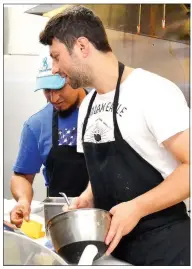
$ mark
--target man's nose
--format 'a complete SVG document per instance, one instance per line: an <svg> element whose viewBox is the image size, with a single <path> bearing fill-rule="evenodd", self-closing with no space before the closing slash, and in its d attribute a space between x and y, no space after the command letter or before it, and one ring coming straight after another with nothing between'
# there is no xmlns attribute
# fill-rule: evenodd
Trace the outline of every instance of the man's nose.
<svg viewBox="0 0 192 269"><path fill-rule="evenodd" d="M51 103L57 103L57 102L59 99L59 93L57 91L51 90L50 93L50 99Z"/></svg>
<svg viewBox="0 0 192 269"><path fill-rule="evenodd" d="M59 73L59 69L57 64L53 61L52 66L52 74L54 74L54 75Z"/></svg>

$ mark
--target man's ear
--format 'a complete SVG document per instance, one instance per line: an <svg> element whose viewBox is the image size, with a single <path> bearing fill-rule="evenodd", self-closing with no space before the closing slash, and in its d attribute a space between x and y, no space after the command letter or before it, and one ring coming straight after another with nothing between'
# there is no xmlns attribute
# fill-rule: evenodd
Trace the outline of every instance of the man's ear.
<svg viewBox="0 0 192 269"><path fill-rule="evenodd" d="M80 57L86 58L88 56L90 48L89 43L90 43L89 40L85 37L79 37L76 41L75 48L76 46L76 50L78 50L78 53L82 56Z"/></svg>

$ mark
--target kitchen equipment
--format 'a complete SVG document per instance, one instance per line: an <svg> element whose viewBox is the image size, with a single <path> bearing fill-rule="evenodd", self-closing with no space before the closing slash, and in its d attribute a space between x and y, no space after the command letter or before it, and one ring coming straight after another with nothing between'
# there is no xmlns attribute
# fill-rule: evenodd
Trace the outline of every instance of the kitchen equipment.
<svg viewBox="0 0 192 269"><path fill-rule="evenodd" d="M89 208L84 209L79 209L61 213L49 220L47 224L47 229L53 245L56 251L60 256L64 258L67 263L72 264L78 264L80 257L84 250L86 246L90 244L95 245L98 249L98 253L94 259L95 260L101 257L106 251L107 247L105 243L105 239L110 226L111 220L111 214L107 211L101 209Z"/></svg>
<svg viewBox="0 0 192 269"><path fill-rule="evenodd" d="M22 235L17 234L13 232L7 231L4 230L4 265L67 265L67 263L60 257L55 253L47 248L35 242L31 239Z"/></svg>
<svg viewBox="0 0 192 269"><path fill-rule="evenodd" d="M62 192L60 192L58 193L64 197L66 202L68 206L70 206L70 202L66 194Z"/></svg>
<svg viewBox="0 0 192 269"><path fill-rule="evenodd" d="M80 258L78 265L92 265L94 259L98 252L98 250L96 246L94 245L88 245L84 250Z"/></svg>
<svg viewBox="0 0 192 269"><path fill-rule="evenodd" d="M64 211L62 209L64 205L67 205L64 197L48 197L42 202L44 205L44 211L45 225L46 235L47 233L47 222L53 217ZM69 197L68 199L70 203L72 202L73 198Z"/></svg>

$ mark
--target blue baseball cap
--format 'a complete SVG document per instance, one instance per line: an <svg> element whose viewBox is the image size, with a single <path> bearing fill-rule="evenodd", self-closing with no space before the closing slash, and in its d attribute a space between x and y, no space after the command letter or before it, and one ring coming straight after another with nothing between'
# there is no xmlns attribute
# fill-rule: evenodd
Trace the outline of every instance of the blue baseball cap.
<svg viewBox="0 0 192 269"><path fill-rule="evenodd" d="M62 77L58 74L52 74L52 59L47 51L46 50L46 54L44 54L41 58L40 66L38 74L36 80L36 86L34 91L45 89L55 90L59 90L65 85L66 81L66 79Z"/></svg>

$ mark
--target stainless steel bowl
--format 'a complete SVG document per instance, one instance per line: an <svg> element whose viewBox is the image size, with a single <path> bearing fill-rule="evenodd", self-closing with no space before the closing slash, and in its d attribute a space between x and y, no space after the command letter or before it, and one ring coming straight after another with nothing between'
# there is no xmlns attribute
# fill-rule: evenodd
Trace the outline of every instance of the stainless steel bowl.
<svg viewBox="0 0 192 269"><path fill-rule="evenodd" d="M14 232L4 230L4 247L3 245L4 265L6 266L8 265L12 267L12 266L21 265L28 265L34 266L41 265L67 265L67 263L58 255L46 247L43 246L31 239L23 235L18 234Z"/></svg>
<svg viewBox="0 0 192 269"><path fill-rule="evenodd" d="M107 211L101 209L97 209L80 209L61 213L51 219L47 224L47 228L52 242L54 247L58 254L64 258L67 263L72 264L78 264L79 260L84 249L88 244L92 244L96 245L98 249L98 253L95 260L101 257L105 252L107 248L106 244L104 242L110 226L111 220L111 214Z"/></svg>
<svg viewBox="0 0 192 269"><path fill-rule="evenodd" d="M64 205L67 205L65 200L64 197L48 197L42 202L44 205L44 213L45 221L46 235L48 235L47 232L47 224L49 220L60 213L64 212L63 211L62 209ZM71 204L72 201L74 199L71 197L68 198Z"/></svg>

